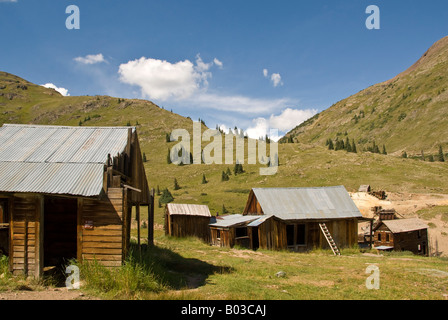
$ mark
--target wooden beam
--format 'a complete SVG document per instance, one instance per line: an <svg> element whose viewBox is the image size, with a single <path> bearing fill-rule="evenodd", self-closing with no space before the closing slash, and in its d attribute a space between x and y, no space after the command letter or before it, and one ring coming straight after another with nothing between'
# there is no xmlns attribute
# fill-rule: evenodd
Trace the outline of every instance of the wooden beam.
<svg viewBox="0 0 448 320"><path fill-rule="evenodd" d="M149 192L149 196L148 213L148 245L153 247L154 243L154 203L155 191L153 187Z"/></svg>
<svg viewBox="0 0 448 320"><path fill-rule="evenodd" d="M137 229L137 240L139 251L141 250L140 241L141 232L140 227L140 204L137 204L136 207L136 211Z"/></svg>
<svg viewBox="0 0 448 320"><path fill-rule="evenodd" d="M35 278L40 279L43 274L44 262L43 256L44 252L43 248L44 248L43 230L44 224L43 225L44 219L44 195L39 195L36 199L36 208L35 231Z"/></svg>
<svg viewBox="0 0 448 320"><path fill-rule="evenodd" d="M140 192L141 194L142 190L141 190L128 185L124 184L121 185L121 186L126 189L128 189L138 192Z"/></svg>
<svg viewBox="0 0 448 320"><path fill-rule="evenodd" d="M84 202L82 198L78 198L77 207L77 258L78 262L81 262L82 260L83 238L83 228L82 224L83 218L83 208Z"/></svg>

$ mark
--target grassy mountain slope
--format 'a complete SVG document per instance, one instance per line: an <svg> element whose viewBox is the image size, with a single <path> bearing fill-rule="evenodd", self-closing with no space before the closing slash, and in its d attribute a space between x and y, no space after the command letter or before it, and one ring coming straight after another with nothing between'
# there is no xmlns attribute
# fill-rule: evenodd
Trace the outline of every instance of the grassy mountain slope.
<svg viewBox="0 0 448 320"><path fill-rule="evenodd" d="M263 164L247 165L247 142L245 156L244 173L236 176L232 174L229 181L221 182L221 173L229 168L233 172L233 164L193 165L178 166L167 163L167 151L178 142L166 142L165 135L175 129L182 128L192 132L192 120L163 109L148 101L122 99L104 96L64 97L52 89L47 89L6 73L0 73L0 123L29 123L62 125L109 126L137 125L141 147L148 160L145 165L150 187L162 189L167 188L171 191L177 203L196 203L209 205L211 213L222 212L224 206L231 213L240 213L244 208L249 190L254 187L285 187L345 185L349 191L355 191L362 184L371 184L374 189L403 192L448 193L448 187L445 179L448 174L448 167L445 163L433 162L433 163L368 153L348 153L344 151L328 151L325 146L299 143L279 144L279 158L280 164L277 174L270 176L260 176L259 169ZM163 224L163 208L159 208L156 201L156 222ZM182 188L173 190L175 177ZM202 175L205 174L208 184L202 184ZM202 142L203 147L211 142Z"/></svg>
<svg viewBox="0 0 448 320"><path fill-rule="evenodd" d="M286 137L292 136L296 141L323 145L328 138L335 139L342 136L345 140L345 133L363 148L371 145L374 141L379 145L385 144L389 153L394 153L398 155L405 151L409 154L420 154L422 150L426 153L436 153L440 144L448 148L448 36L435 43L411 68L392 79L372 86L360 92L337 103L289 132Z"/></svg>

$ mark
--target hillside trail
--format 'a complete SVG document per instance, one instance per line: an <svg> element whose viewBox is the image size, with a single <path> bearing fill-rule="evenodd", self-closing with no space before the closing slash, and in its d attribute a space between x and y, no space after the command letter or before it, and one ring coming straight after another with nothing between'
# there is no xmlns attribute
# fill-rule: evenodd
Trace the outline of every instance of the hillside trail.
<svg viewBox="0 0 448 320"><path fill-rule="evenodd" d="M365 192L355 192L349 194L364 217L372 218L374 215L372 208L376 206L380 206L384 209L395 209L399 218L411 218L418 217L417 212L420 210L430 208L436 206L448 206L448 194L393 193L386 192L387 196L385 200L381 200ZM428 230L430 241L430 245L434 246L437 242L438 250L442 256L448 256L448 223L442 220L441 216L437 216L430 220L423 220L427 224L431 224ZM360 222L360 227L364 226Z"/></svg>

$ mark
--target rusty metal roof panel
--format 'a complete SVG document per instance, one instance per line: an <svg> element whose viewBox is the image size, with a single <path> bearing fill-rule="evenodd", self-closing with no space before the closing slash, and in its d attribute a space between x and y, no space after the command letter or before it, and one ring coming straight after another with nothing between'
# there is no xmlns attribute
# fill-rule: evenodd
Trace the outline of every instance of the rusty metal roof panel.
<svg viewBox="0 0 448 320"><path fill-rule="evenodd" d="M211 215L209 209L207 205L183 204L180 204L168 203L167 206L170 215L183 215L198 216L211 217Z"/></svg>
<svg viewBox="0 0 448 320"><path fill-rule="evenodd" d="M273 215L284 220L322 219L358 218L362 216L360 212L346 190L344 186L336 186L334 187L296 188L256 188L252 189L265 215Z"/></svg>

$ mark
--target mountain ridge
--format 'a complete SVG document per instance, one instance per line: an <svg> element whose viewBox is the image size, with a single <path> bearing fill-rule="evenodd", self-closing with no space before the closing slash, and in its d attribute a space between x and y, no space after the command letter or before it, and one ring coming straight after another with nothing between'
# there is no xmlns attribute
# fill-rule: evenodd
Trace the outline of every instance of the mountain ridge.
<svg viewBox="0 0 448 320"><path fill-rule="evenodd" d="M375 141L379 145L384 144L392 154L399 155L404 151L419 155L421 151L428 152L435 152L439 145L446 147L448 143L448 123L446 119L448 112L448 53L448 36L436 42L410 67L389 80L373 85L355 94L340 101L301 124L297 126L285 135L281 142L286 142L290 140L323 145L327 139L335 139L346 135L355 140L360 147L365 150Z"/></svg>

